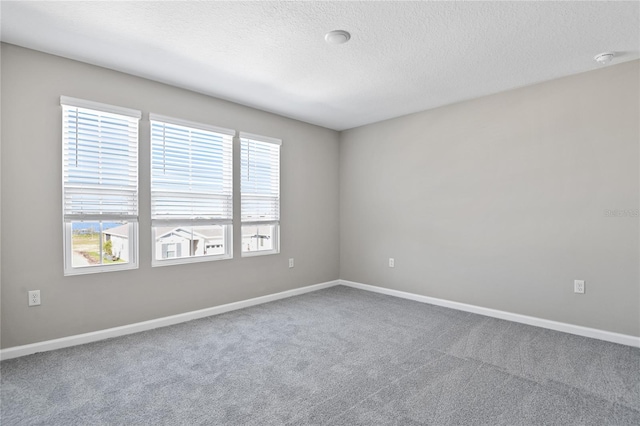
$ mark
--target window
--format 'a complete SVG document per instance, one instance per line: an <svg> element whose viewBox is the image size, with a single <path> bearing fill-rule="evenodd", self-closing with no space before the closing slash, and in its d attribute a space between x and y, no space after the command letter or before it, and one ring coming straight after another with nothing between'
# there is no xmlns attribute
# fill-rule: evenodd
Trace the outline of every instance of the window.
<svg viewBox="0 0 640 426"><path fill-rule="evenodd" d="M241 147L241 210L242 232L242 252L244 256L279 253L280 190L280 152L281 140L262 136L240 133Z"/></svg>
<svg viewBox="0 0 640 426"><path fill-rule="evenodd" d="M64 275L110 271L137 268L138 176L138 123L141 115L139 111L71 98L62 96L61 101L62 111L63 173Z"/></svg>
<svg viewBox="0 0 640 426"><path fill-rule="evenodd" d="M235 131L151 114L151 210L153 234L153 266L181 263L232 258L232 218L233 214L232 179L232 147Z"/></svg>

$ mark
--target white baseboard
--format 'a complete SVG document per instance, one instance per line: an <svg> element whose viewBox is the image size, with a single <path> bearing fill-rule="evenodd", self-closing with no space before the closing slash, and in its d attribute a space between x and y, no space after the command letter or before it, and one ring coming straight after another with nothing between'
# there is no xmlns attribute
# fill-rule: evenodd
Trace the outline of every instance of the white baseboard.
<svg viewBox="0 0 640 426"><path fill-rule="evenodd" d="M8 348L0 350L0 360L11 359L31 354L59 349L139 332L176 324L240 309L303 294L338 285L338 280L336 280L259 297L204 309L122 326L76 335L25 345Z"/></svg>
<svg viewBox="0 0 640 426"><path fill-rule="evenodd" d="M336 280L264 296L190 312L103 330L56 339L20 346L13 347L0 350L0 360L6 360L31 354L64 348L144 331L176 324L270 302L319 290L340 285L449 308L568 333L635 347L640 347L640 338L633 336L559 322L451 301L344 280Z"/></svg>
<svg viewBox="0 0 640 426"><path fill-rule="evenodd" d="M577 335L616 343L634 347L640 347L640 337L638 337L591 328L518 314L483 307L441 299L365 284L344 280L338 280L340 285L402 298L424 303L441 306L482 315L530 325Z"/></svg>

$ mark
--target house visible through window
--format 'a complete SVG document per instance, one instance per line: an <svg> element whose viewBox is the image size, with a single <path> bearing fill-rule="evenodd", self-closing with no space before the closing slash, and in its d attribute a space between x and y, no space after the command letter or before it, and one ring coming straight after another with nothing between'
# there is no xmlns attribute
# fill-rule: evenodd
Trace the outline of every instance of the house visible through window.
<svg viewBox="0 0 640 426"><path fill-rule="evenodd" d="M228 258L232 257L232 209L233 205L232 188L232 144L235 131L197 123L151 114L151 207L153 234L153 262L155 266L177 263Z"/></svg>
<svg viewBox="0 0 640 426"><path fill-rule="evenodd" d="M244 133L240 133L241 147L241 209L242 231L242 256L279 253L280 195L280 154L281 140L272 138Z"/></svg>
<svg viewBox="0 0 640 426"><path fill-rule="evenodd" d="M62 96L61 100L63 128L63 196L64 240L64 275L137 268L138 179L138 122L141 116L139 111L71 98Z"/></svg>

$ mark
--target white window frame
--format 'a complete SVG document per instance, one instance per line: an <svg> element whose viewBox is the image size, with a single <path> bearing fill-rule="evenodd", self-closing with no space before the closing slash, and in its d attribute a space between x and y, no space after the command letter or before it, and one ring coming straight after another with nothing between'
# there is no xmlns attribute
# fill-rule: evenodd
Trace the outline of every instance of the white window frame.
<svg viewBox="0 0 640 426"><path fill-rule="evenodd" d="M242 257L251 257L267 255L280 254L280 227L279 222L243 222L242 226L270 225L274 225L273 239L273 249L269 250L251 251L248 252L242 251Z"/></svg>
<svg viewBox="0 0 640 426"><path fill-rule="evenodd" d="M131 259L128 263L122 263L104 264L92 266L72 267L72 222L65 222L63 226L64 230L64 263L65 267L64 274L66 276L87 274L127 270L138 269L138 222L126 221L129 226L129 252ZM94 220L87 220L87 222L97 222ZM112 220L102 220L109 222ZM82 221L73 221L75 223ZM99 237L102 238L102 232Z"/></svg>
<svg viewBox="0 0 640 426"><path fill-rule="evenodd" d="M152 226L152 267L158 267L183 264L205 262L221 260L228 260L233 258L233 243L232 245L233 226L230 224L224 224L223 241L228 249L226 253L218 255L206 255L186 257L176 258L157 259L156 238L156 226ZM167 226L183 226L187 227L198 226L209 226L222 225L219 223L198 223L194 225L183 222L168 224L160 224L160 226L166 225Z"/></svg>
<svg viewBox="0 0 640 426"><path fill-rule="evenodd" d="M63 174L62 179L63 196L62 205L63 229L63 271L66 276L138 269L138 212L139 200L138 196L139 174L138 156L139 142L139 127L138 123L141 117L141 112L137 110L90 101L64 96L60 96L60 102L62 109L62 142L63 146L62 157ZM135 120L136 130L135 143L136 147L135 156L135 208L127 214L99 213L87 214L69 212L65 203L66 188L64 171L68 167L65 158L66 147L69 142L66 138L65 133L66 124L64 111L67 107L94 111L99 113L112 114L129 117ZM123 222L128 224L129 232L128 240L129 258L127 263L104 264L73 267L72 224L81 222ZM103 256L102 250L103 236L101 231L99 235L101 251L100 250L101 263Z"/></svg>
<svg viewBox="0 0 640 426"><path fill-rule="evenodd" d="M281 176L280 172L281 168L281 152L279 149L278 156L278 213L277 218L262 220L248 220L243 217L242 208L243 197L242 184L242 170L240 174L241 213L241 240L242 238L242 226L270 225L274 226L273 239L273 249L269 250L249 251L244 251L244 245L241 243L241 257L251 257L280 254L280 205L281 201L280 196ZM245 139L257 142L277 145L278 147L282 147L282 140L276 138L244 132L239 132L241 152L242 157L242 144ZM242 158L241 160L241 168L242 166Z"/></svg>
<svg viewBox="0 0 640 426"><path fill-rule="evenodd" d="M201 218L195 218L171 219L154 217L154 209L152 200L152 239L151 243L152 249L152 267L157 267L232 259L233 257L233 208L229 218L220 220ZM158 259L156 235L158 227L182 226L186 227L203 226L218 226L223 226L223 243L225 247L225 253L218 255L202 255L176 258ZM231 205L233 205L233 139L237 131L211 125L150 113L149 117L150 125L150 133L151 195L153 201L153 122L164 123L222 134L231 137L231 151L229 164L231 179Z"/></svg>

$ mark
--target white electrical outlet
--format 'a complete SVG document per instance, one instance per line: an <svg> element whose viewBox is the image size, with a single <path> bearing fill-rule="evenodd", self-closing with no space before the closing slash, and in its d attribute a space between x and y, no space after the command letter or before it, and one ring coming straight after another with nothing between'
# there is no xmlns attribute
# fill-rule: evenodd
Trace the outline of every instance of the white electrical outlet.
<svg viewBox="0 0 640 426"><path fill-rule="evenodd" d="M294 266L294 258L289 258L289 268L293 268Z"/></svg>
<svg viewBox="0 0 640 426"><path fill-rule="evenodd" d="M389 266L390 268L394 268L395 267L395 263L394 258L389 258Z"/></svg>
<svg viewBox="0 0 640 426"><path fill-rule="evenodd" d="M40 290L34 290L28 292L28 306L36 306L41 305Z"/></svg>
<svg viewBox="0 0 640 426"><path fill-rule="evenodd" d="M574 280L574 293L584 294L585 292L585 281L583 280Z"/></svg>

